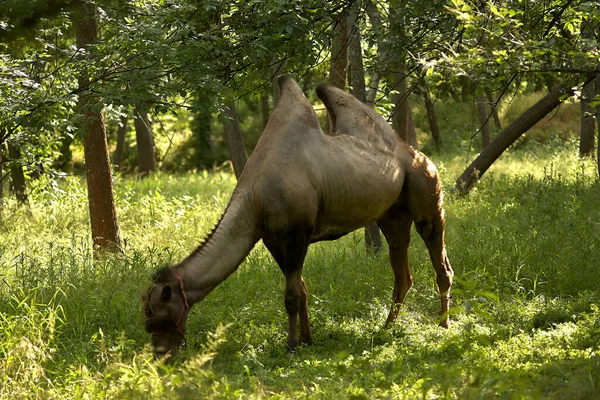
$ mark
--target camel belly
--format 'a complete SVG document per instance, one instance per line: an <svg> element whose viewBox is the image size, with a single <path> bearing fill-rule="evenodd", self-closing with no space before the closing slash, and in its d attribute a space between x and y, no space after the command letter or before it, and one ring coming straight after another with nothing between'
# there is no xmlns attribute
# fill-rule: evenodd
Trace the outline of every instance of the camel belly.
<svg viewBox="0 0 600 400"><path fill-rule="evenodd" d="M330 199L323 199L318 210L316 221L312 237L312 241L331 240L336 239L364 226L377 221L397 200L400 194L400 187L395 181L393 186L384 185L376 190L371 190L367 187L362 188L365 190L357 190L353 196L341 198L342 197L334 197Z"/></svg>

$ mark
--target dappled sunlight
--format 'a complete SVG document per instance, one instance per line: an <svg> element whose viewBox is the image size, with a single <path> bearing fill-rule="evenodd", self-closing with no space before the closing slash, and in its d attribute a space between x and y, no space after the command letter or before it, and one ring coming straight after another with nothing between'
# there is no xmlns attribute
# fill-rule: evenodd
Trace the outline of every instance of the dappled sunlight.
<svg viewBox="0 0 600 400"><path fill-rule="evenodd" d="M119 178L116 196L125 244L123 253L93 262L86 224L85 193L73 177L50 189L40 186L28 211L6 203L5 212L13 210L14 225L3 224L2 270L2 336L8 338L0 349L0 370L11 375L1 394L38 393L40 397L62 396L68 387L83 395L129 398L216 397L327 397L333 392L342 397L434 397L465 398L509 395L515 388L529 397L568 396L579 393L596 393L600 371L596 339L600 333L597 288L600 283L594 262L600 250L593 240L597 228L599 185L587 161L580 162L566 152L540 153L535 158L520 149L509 155L512 161L502 162L467 196L446 195L447 250L456 275L451 304L450 329L439 329L439 299L428 253L413 227L409 256L414 283L392 328L382 329L391 305L393 278L386 249L375 257L367 257L361 230L334 241L310 246L303 273L309 292L309 312L315 343L292 351L286 349L287 330L283 300L285 278L262 242L256 246L239 269L190 313L186 347L172 363L154 362L142 322L139 294L152 269L179 260L210 231L224 209L236 180L226 173L159 176L142 181ZM448 177L461 166L454 158L439 162L441 174ZM11 373L27 364L27 374Z"/></svg>

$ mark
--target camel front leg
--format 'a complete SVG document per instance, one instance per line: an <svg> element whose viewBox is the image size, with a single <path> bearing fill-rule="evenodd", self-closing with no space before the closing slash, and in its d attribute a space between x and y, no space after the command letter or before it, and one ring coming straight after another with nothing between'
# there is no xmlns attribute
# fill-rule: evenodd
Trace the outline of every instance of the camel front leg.
<svg viewBox="0 0 600 400"><path fill-rule="evenodd" d="M301 341L308 344L312 344L312 336L309 323L308 314L308 297L306 285L301 275L302 269L308 246L310 242L310 231L305 231L297 230L287 235L285 242L283 253L283 270L286 278L285 305L288 316L288 348L293 349L299 344L298 335L298 316L300 316L300 323Z"/></svg>

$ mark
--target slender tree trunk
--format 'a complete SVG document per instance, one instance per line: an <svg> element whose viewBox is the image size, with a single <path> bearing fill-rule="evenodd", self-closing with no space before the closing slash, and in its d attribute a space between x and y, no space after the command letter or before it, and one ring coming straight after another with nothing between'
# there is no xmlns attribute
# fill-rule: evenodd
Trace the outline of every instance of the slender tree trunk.
<svg viewBox="0 0 600 400"><path fill-rule="evenodd" d="M275 57L273 57L272 72L273 78L272 82L273 92L273 104L276 105L279 99L280 95L280 90L279 85L277 81L278 76L283 73L284 70L285 60L276 61ZM237 111L236 114L237 117Z"/></svg>
<svg viewBox="0 0 600 400"><path fill-rule="evenodd" d="M360 2L355 2L350 11L348 21L348 26L350 34L349 39L349 79L351 87L351 93L359 100L365 104L367 100L366 95L365 79L362 58L360 26ZM383 246L379 228L375 222L364 227L364 232L367 255L373 255L378 253Z"/></svg>
<svg viewBox="0 0 600 400"><path fill-rule="evenodd" d="M331 42L332 42L331 49L330 63L328 83L343 90L346 90L346 78L349 74L348 65L348 47L349 43L348 32L348 16L345 10L338 14L333 16L333 26ZM328 117L326 121L325 132L331 132L331 119L327 111Z"/></svg>
<svg viewBox="0 0 600 400"><path fill-rule="evenodd" d="M247 161L248 157L244 142L243 136L236 109L235 103L233 101L225 106L223 118L223 126L235 175L239 179Z"/></svg>
<svg viewBox="0 0 600 400"><path fill-rule="evenodd" d="M2 134L0 134L0 213L2 210L3 203L4 197L4 177L5 179L3 164L4 166L3 152L4 146L2 138ZM0 215L0 220L1 218L1 214Z"/></svg>
<svg viewBox="0 0 600 400"><path fill-rule="evenodd" d="M368 86L367 93L367 103L372 106L374 105L378 90L380 82L380 75L376 72L375 72Z"/></svg>
<svg viewBox="0 0 600 400"><path fill-rule="evenodd" d="M346 77L348 73L348 21L347 14L345 11L335 16L334 15L332 38L331 59L330 63L328 83L345 91L346 81Z"/></svg>
<svg viewBox="0 0 600 400"><path fill-rule="evenodd" d="M265 128L269 120L270 113L269 98L267 93L263 93L261 96L261 109L262 121L263 129Z"/></svg>
<svg viewBox="0 0 600 400"><path fill-rule="evenodd" d="M485 92L488 102L490 106L490 110L496 126L498 130L502 130L501 122L499 116L498 112L498 108L495 106L496 102L493 97L492 92L488 89L486 87Z"/></svg>
<svg viewBox="0 0 600 400"><path fill-rule="evenodd" d="M312 89L313 89L313 73L310 69L309 71L307 71L302 79L302 90L304 95L308 98Z"/></svg>
<svg viewBox="0 0 600 400"><path fill-rule="evenodd" d="M214 157L212 147L212 124L213 116L211 110L216 97L210 93L205 93L199 90L194 96L193 102L194 108L194 115L190 124L190 128L192 133L191 144L193 150L191 162L193 168L201 169L210 167L214 161Z"/></svg>
<svg viewBox="0 0 600 400"><path fill-rule="evenodd" d="M151 131L150 122L146 111L142 111L136 108L134 123L136 133L136 137L138 161L138 175L142 178L144 178L156 170L156 156L153 136Z"/></svg>
<svg viewBox="0 0 600 400"><path fill-rule="evenodd" d="M435 107L430 95L429 88L424 79L423 81L423 88L425 104L430 127L434 143L436 150L439 150L441 144L440 133L436 114Z"/></svg>
<svg viewBox="0 0 600 400"><path fill-rule="evenodd" d="M590 104L590 102L595 96L595 83L598 81L591 81L583 87L580 101L581 105L581 125L579 149L579 156L581 157L592 156L594 148L595 134L594 110Z"/></svg>
<svg viewBox="0 0 600 400"><path fill-rule="evenodd" d="M597 153L597 157L596 162L597 160L598 174L600 178L600 103L596 107L596 119L598 127ZM600 98L600 63L597 67L598 72L595 78L595 94L597 98Z"/></svg>
<svg viewBox="0 0 600 400"><path fill-rule="evenodd" d="M385 47L383 41L384 36L383 27L384 29L383 17L378 9L376 3L372 1L368 1L365 10L372 26L374 30L373 32L377 39L378 53L379 53L378 57L380 65L385 65L387 59L387 55L384 51ZM375 71L373 75L367 90L367 104L374 105L381 79L381 75L379 71Z"/></svg>
<svg viewBox="0 0 600 400"><path fill-rule="evenodd" d="M61 138L60 143L60 147L59 154L57 158L53 164L55 168L63 171L67 170L72 160L72 152L70 147L73 142L74 138L70 135L66 135Z"/></svg>
<svg viewBox="0 0 600 400"><path fill-rule="evenodd" d="M411 146L417 149L418 149L418 143L416 134L416 130L414 122L412 108L411 109L410 104L409 102L408 113L408 141Z"/></svg>
<svg viewBox="0 0 600 400"><path fill-rule="evenodd" d="M26 189L25 179L21 157L21 153L18 146L9 142L8 143L8 151L11 162L10 164L11 172L11 182L10 189L14 192L16 197L19 202L23 204L27 202L27 198Z"/></svg>
<svg viewBox="0 0 600 400"><path fill-rule="evenodd" d="M112 178L101 102L99 98L88 89L89 76L84 72L78 78L78 83L81 90L79 97L79 109L83 121L81 127L83 134L84 155L87 168L87 181L91 228L95 255L106 250L117 250L120 243L118 223L113 193ZM97 27L93 5L87 1L82 1L75 6L74 22L77 47L82 48L94 43L97 39Z"/></svg>
<svg viewBox="0 0 600 400"><path fill-rule="evenodd" d="M409 97L410 93L408 87L408 77L405 72L405 68L402 64L398 71L393 73L393 78L394 86L397 91L398 92L392 95L392 101L395 105L392 116L392 123L394 130L398 133L400 137L414 147L417 148L416 138L417 137L411 134L410 119L410 112L411 114Z"/></svg>
<svg viewBox="0 0 600 400"><path fill-rule="evenodd" d="M478 111L481 127L482 147L483 149L487 148L490 144L490 135L488 115L487 111L486 102L483 94L476 97L476 103Z"/></svg>
<svg viewBox="0 0 600 400"><path fill-rule="evenodd" d="M571 96L573 92L570 86L562 86L554 89L547 95L523 113L502 132L493 141L467 168L458 179L456 183L457 190L461 193L465 193L469 191L473 185L487 170L500 155L525 132L560 104L560 98L566 94Z"/></svg>
<svg viewBox="0 0 600 400"><path fill-rule="evenodd" d="M117 131L117 135L116 148L113 154L113 166L116 171L121 171L122 164L125 145L125 140L127 129L128 118L128 114L126 113L121 115L119 122L119 126Z"/></svg>

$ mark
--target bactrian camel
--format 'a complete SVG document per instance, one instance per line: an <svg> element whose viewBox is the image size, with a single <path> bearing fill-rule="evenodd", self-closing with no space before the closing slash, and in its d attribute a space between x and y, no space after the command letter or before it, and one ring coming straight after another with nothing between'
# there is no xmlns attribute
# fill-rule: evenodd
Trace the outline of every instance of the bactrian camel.
<svg viewBox="0 0 600 400"><path fill-rule="evenodd" d="M330 113L332 132L325 135L314 110L292 77L286 75L279 78L280 97L264 131L237 184L226 209L219 222L202 244L180 263L157 271L151 285L142 293L146 330L151 333L155 357L176 353L183 339L190 307L204 298L218 285L236 270L260 238L281 269L286 279L284 300L289 320L287 345L293 349L300 342L309 344L313 341L308 317L307 288L302 276L303 263L309 245L315 242L335 239L375 221L387 240L394 277L393 302L386 323L390 324L397 318L400 306L412 284L408 260L408 251L412 222L426 244L436 273L436 279L441 298L442 327L449 325L448 310L453 272L447 256L444 241L444 216L441 185L436 168L428 158L402 141L378 113L349 94L333 86L322 84L317 87L317 93ZM297 325L298 315L300 322L300 339Z"/></svg>

